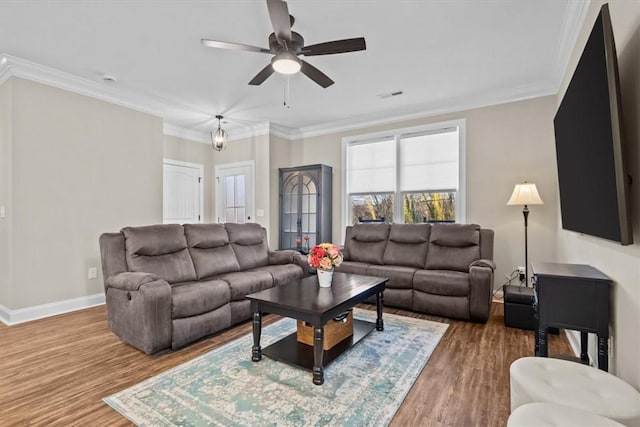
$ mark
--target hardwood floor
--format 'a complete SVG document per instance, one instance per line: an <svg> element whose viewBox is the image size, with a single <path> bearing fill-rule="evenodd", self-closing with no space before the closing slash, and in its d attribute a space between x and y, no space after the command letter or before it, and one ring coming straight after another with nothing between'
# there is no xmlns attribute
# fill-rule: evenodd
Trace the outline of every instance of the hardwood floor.
<svg viewBox="0 0 640 427"><path fill-rule="evenodd" d="M105 306L89 309L9 327L0 323L0 426L25 425L82 425L86 426L131 425L128 421L102 402L102 398L191 359L251 331L251 323L247 322L180 350L151 357L123 343L108 330ZM489 323L479 324L452 320L392 309L384 309L388 312L449 323L450 326L394 418L391 426L503 426L509 414L509 366L516 358L533 354L533 332L507 328L503 324L502 304L494 302ZM550 336L550 353L573 355L564 333ZM278 319L275 315L267 315L264 319L265 325ZM375 307L364 305L368 310Z"/></svg>

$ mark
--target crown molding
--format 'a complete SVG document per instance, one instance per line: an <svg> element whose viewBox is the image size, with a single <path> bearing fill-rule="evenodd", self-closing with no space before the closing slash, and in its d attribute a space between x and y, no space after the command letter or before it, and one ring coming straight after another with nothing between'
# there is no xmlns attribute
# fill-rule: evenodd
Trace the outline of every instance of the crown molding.
<svg viewBox="0 0 640 427"><path fill-rule="evenodd" d="M176 137L205 144L211 143L210 136L207 132L201 132L196 130L183 127L164 121L163 124L163 134Z"/></svg>
<svg viewBox="0 0 640 427"><path fill-rule="evenodd" d="M272 135L289 140L301 139L301 135L298 130L267 122L241 127L225 128L228 134L228 141L235 141L265 135ZM204 132L180 126L176 124L165 121L163 124L163 134L206 144L210 144L211 141L209 132Z"/></svg>
<svg viewBox="0 0 640 427"><path fill-rule="evenodd" d="M411 112L390 116L384 112L380 112L364 115L323 124L304 127L300 129L302 138L307 138L377 126L457 112L497 105L556 94L557 90L554 83L550 81L544 81L525 85L502 91L494 91L487 95L480 95L474 98L468 98L464 100L455 100L446 104L425 106L414 106Z"/></svg>
<svg viewBox="0 0 640 427"><path fill-rule="evenodd" d="M577 40L586 18L591 1L569 1L567 4L562 24L561 33L553 69L553 75L556 91L558 92L569 63L570 58L576 44Z"/></svg>
<svg viewBox="0 0 640 427"><path fill-rule="evenodd" d="M13 76L40 83L90 97L152 115L162 117L165 107L162 102L151 98L133 94L121 89L108 86L104 83L100 83L59 70L6 54L0 54L0 84L4 83L7 79Z"/></svg>

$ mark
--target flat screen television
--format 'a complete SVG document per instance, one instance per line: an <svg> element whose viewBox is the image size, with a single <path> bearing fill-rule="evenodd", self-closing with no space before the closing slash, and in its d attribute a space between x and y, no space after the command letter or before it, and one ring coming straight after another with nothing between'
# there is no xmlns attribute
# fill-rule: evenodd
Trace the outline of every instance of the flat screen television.
<svg viewBox="0 0 640 427"><path fill-rule="evenodd" d="M617 59L608 6L606 3L601 9L555 117L554 124L562 224L562 228L619 242L624 245L633 244L633 239L629 201L629 187L632 179L626 173L624 143L622 133L620 92Z"/></svg>

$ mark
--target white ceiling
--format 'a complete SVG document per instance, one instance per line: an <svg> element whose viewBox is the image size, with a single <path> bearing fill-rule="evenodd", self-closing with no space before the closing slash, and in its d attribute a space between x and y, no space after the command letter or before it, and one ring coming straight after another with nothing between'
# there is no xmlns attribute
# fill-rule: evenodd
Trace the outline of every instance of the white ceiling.
<svg viewBox="0 0 640 427"><path fill-rule="evenodd" d="M285 77L275 74L259 87L249 86L248 81L271 60L269 55L213 49L200 46L201 37L267 47L267 36L272 32L265 1L16 1L0 0L0 52L102 84L107 92L123 94L154 105L171 125L203 131L213 127L215 114L225 114L230 126L269 122L292 129L312 130L326 125L479 106L556 92L587 3L567 0L331 1L288 1L290 13L296 17L294 30L302 34L307 44L361 36L366 37L367 51L305 58L337 82L324 90L300 73L290 78L291 108L283 108ZM405 95L381 100L377 95L402 89ZM102 83L104 72L117 77L117 83Z"/></svg>

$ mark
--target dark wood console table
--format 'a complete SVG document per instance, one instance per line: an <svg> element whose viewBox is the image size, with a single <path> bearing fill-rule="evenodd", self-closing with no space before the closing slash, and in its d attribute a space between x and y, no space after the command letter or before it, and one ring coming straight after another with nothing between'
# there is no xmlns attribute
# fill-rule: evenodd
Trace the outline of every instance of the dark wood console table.
<svg viewBox="0 0 640 427"><path fill-rule="evenodd" d="M555 327L580 331L581 335L581 359L583 363L588 363L588 333L596 333L598 340L598 367L604 371L608 370L609 307L609 293L612 280L597 269L587 265L551 263L537 263L532 265L534 279L535 299L534 305L536 314L537 325L535 336L535 356L548 357L547 332L549 327Z"/></svg>

